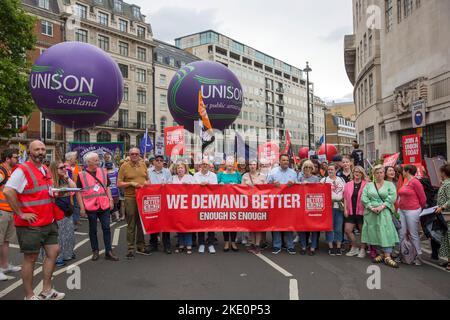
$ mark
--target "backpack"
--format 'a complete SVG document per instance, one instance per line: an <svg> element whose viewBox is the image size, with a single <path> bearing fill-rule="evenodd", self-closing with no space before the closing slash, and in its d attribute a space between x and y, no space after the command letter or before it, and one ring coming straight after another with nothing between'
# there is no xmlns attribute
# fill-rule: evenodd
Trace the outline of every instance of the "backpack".
<svg viewBox="0 0 450 320"><path fill-rule="evenodd" d="M429 208L433 207L437 205L437 199L438 189L433 187L430 180L427 178L421 178L423 179L419 179L423 187L426 196L427 202L426 200L427 205Z"/></svg>
<svg viewBox="0 0 450 320"><path fill-rule="evenodd" d="M404 238L400 244L400 249L401 259L402 263L410 265L413 263L417 256L417 252L412 242L411 241L408 233Z"/></svg>

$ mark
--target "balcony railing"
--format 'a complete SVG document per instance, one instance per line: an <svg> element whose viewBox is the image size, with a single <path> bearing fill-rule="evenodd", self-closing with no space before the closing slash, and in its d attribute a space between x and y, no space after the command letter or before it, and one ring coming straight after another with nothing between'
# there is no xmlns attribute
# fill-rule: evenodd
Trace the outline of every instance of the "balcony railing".
<svg viewBox="0 0 450 320"><path fill-rule="evenodd" d="M284 89L285 88L279 87L276 89L277 94L278 93L284 93L285 92Z"/></svg>
<svg viewBox="0 0 450 320"><path fill-rule="evenodd" d="M284 100L277 100L276 103L278 105L284 106L285 104Z"/></svg>
<svg viewBox="0 0 450 320"><path fill-rule="evenodd" d="M144 123L134 122L127 122L110 120L99 126L102 127L112 128L123 129L144 130L149 129L149 131L156 131L156 124L150 124L148 125Z"/></svg>

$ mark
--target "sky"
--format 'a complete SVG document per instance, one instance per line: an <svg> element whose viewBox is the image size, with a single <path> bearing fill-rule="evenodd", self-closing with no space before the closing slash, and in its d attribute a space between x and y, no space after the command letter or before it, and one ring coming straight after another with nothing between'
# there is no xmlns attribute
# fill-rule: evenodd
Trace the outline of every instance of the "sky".
<svg viewBox="0 0 450 320"><path fill-rule="evenodd" d="M225 1L211 0L128 0L127 3L133 3L141 7L141 12L146 15L146 19L152 26L154 38L173 44L175 38L211 29L303 70L308 60L312 71L309 79L314 82L315 94L328 101L353 100L353 88L346 74L344 63L344 35L352 33L352 0L229 0Z"/></svg>

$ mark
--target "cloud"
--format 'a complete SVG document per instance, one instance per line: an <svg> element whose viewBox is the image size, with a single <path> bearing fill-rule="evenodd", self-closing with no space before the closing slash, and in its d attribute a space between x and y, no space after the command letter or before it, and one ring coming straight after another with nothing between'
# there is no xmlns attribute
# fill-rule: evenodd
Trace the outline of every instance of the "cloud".
<svg viewBox="0 0 450 320"><path fill-rule="evenodd" d="M174 43L175 38L211 29L217 30L223 23L217 19L217 9L208 9L200 10L171 6L166 6L161 8L150 16L153 32L155 38L170 43Z"/></svg>
<svg viewBox="0 0 450 320"><path fill-rule="evenodd" d="M323 42L332 43L339 42L343 42L344 40L344 35L353 33L352 32L352 27L350 26L343 26L336 28L327 35L325 36L319 36L319 39Z"/></svg>

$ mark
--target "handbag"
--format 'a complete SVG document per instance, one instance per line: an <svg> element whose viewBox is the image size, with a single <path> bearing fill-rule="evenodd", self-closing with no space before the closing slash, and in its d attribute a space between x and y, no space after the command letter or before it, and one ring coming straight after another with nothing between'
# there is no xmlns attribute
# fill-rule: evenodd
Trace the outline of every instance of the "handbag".
<svg viewBox="0 0 450 320"><path fill-rule="evenodd" d="M389 206L386 206L386 207L389 211L391 213L392 221L397 231L401 230L402 227L401 224L400 220L397 219ZM374 182L374 185L378 195L378 197L382 200L383 204L385 201L381 196L377 187L376 182Z"/></svg>

